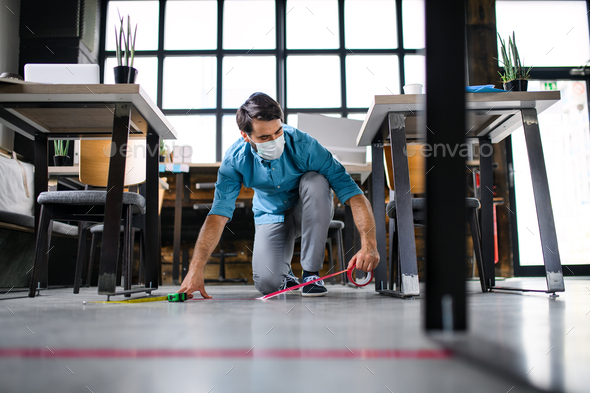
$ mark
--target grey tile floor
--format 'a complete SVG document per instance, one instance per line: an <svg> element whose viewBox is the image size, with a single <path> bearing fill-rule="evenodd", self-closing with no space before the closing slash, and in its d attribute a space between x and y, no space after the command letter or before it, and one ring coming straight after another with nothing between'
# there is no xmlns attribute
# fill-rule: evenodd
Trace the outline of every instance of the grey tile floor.
<svg viewBox="0 0 590 393"><path fill-rule="evenodd" d="M208 286L208 292L214 300L195 300L182 303L101 304L90 302L106 299L96 294L96 288L83 289L79 295L72 294L71 289L50 290L35 298L8 298L24 295L15 292L0 296L0 392L169 392L184 391L210 393L221 392L486 392L494 393L548 391L590 392L590 278L568 279L565 293L552 300L546 294L480 293L478 282L468 282L469 332L445 340L464 342L481 357L492 361L489 366L464 357L460 351L450 352L422 331L423 299L405 300L381 296L368 289L329 286L330 294L324 298L304 298L294 295L286 295L265 301L241 299L260 296L252 286ZM510 279L505 285L543 288L544 279ZM175 292L179 287L161 287L156 295ZM512 375L501 373L502 364L512 370Z"/></svg>

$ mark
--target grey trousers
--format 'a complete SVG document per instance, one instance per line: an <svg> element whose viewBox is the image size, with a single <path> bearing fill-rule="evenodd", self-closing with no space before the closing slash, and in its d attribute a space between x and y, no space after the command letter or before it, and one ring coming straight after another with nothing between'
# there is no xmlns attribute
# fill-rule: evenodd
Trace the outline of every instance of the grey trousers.
<svg viewBox="0 0 590 393"><path fill-rule="evenodd" d="M333 196L327 179L322 175L316 172L307 172L301 177L299 187L299 202L291 212L285 215L284 222L270 224L256 225L252 263L253 271L253 277L256 288L263 294L267 294L277 291L282 285L286 276L290 270L294 247L294 242L297 237L301 237L301 264L304 270L314 272L320 270L323 264L325 253L325 247L329 226L334 213Z"/></svg>

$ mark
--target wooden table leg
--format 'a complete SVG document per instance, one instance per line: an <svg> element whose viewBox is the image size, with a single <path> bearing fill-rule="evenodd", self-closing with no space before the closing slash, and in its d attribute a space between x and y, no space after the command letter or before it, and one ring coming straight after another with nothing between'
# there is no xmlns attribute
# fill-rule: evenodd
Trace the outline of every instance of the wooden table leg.
<svg viewBox="0 0 590 393"><path fill-rule="evenodd" d="M124 184L126 156L126 152L130 122L131 107L130 103L115 104L115 109L110 160L107 187L104 227L99 270L98 293L102 295L114 294L117 286L117 263L122 212L122 203Z"/></svg>
<svg viewBox="0 0 590 393"><path fill-rule="evenodd" d="M146 169L146 213L145 238L146 242L145 247L145 275L144 282L146 288L158 288L161 263L160 236L160 228L158 211L159 189L159 150L160 136L150 127L148 130L147 140Z"/></svg>

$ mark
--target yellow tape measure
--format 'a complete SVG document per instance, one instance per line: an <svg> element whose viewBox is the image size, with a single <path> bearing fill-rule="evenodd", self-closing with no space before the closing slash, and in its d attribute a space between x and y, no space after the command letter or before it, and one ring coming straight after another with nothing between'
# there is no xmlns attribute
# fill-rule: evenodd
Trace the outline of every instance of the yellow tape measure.
<svg viewBox="0 0 590 393"><path fill-rule="evenodd" d="M166 296L156 297L149 297L133 299L117 301L93 301L89 303L117 304L125 304L140 303L151 302L164 301L168 300L170 302L184 302L187 298L187 293L176 293L174 294L170 294Z"/></svg>

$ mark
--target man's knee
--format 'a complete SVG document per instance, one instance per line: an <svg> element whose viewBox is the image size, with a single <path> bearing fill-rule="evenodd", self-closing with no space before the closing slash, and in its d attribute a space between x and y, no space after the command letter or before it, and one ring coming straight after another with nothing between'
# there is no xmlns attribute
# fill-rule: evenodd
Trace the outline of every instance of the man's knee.
<svg viewBox="0 0 590 393"><path fill-rule="evenodd" d="M264 275L260 275L254 274L254 283L257 290L264 295L270 294L279 290L283 283L284 277L274 274Z"/></svg>
<svg viewBox="0 0 590 393"><path fill-rule="evenodd" d="M300 191L305 191L309 190L318 191L323 190L321 191L329 190L329 182L324 176L317 172L308 172L304 174L301 178L300 183Z"/></svg>

